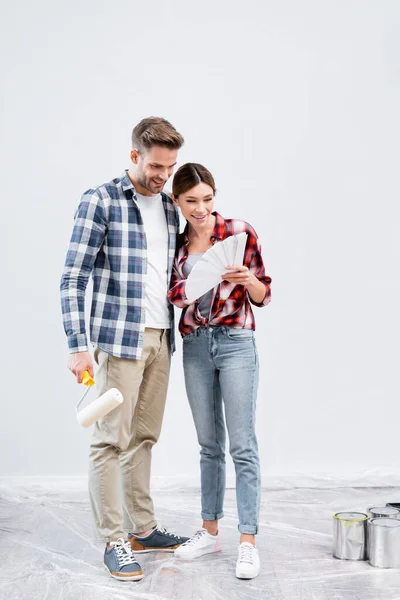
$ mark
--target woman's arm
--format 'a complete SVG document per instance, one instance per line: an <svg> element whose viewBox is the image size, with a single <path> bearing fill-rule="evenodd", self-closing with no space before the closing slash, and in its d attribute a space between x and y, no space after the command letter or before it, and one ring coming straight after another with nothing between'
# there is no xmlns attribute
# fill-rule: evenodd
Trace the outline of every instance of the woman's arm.
<svg viewBox="0 0 400 600"><path fill-rule="evenodd" d="M255 230L248 224L248 241L246 247L244 262L245 264L240 266L236 265L229 266L227 269L237 271L237 273L227 273L221 277L228 282L243 285L246 287L251 302L255 305L260 307L265 306L271 301L271 278L265 273L265 269L261 251L261 246ZM250 265L247 268L246 264Z"/></svg>

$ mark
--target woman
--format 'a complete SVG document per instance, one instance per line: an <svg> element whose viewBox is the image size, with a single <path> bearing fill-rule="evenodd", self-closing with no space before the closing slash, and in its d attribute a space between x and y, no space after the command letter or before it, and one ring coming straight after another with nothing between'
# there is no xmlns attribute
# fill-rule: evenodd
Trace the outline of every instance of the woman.
<svg viewBox="0 0 400 600"><path fill-rule="evenodd" d="M173 199L187 221L185 231L179 235L169 298L172 303L183 309L179 327L183 340L183 359L186 389L201 449L201 495L203 527L175 552L176 557L189 560L221 550L217 521L223 517L223 504L225 488L225 426L223 408L230 441L230 452L236 469L236 491L240 538L236 574L238 578L251 579L259 574L260 564L258 551L255 546L255 537L257 533L260 496L260 473L257 442L255 432L255 410L258 381L258 360L254 337L255 323L251 305L264 306L270 302L270 278L265 273L259 242L253 228L245 221L226 219L214 211L215 182L210 172L201 164L187 163L178 170L173 181ZM225 265L228 272L223 276L219 285L192 303L188 302L185 292L186 280L193 266L210 247L230 236L243 232L248 235L243 265Z"/></svg>

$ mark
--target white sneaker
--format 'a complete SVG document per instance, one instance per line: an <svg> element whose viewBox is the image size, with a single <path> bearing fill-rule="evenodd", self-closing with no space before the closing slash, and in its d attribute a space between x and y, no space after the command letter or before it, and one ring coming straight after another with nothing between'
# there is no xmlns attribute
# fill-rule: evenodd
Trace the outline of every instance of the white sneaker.
<svg viewBox="0 0 400 600"><path fill-rule="evenodd" d="M193 560L203 555L217 552L221 550L221 544L219 535L210 535L204 527L201 530L197 531L194 535L175 550L174 555L176 557L183 560Z"/></svg>
<svg viewBox="0 0 400 600"><path fill-rule="evenodd" d="M238 554L238 559L236 565L236 577L242 579L251 579L257 577L260 571L260 562L258 549L248 542L244 542L239 545Z"/></svg>

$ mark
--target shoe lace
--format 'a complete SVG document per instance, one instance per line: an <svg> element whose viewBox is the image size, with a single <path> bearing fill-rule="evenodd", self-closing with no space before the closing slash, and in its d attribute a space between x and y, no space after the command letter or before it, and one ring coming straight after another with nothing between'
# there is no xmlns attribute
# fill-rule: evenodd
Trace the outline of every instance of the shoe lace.
<svg viewBox="0 0 400 600"><path fill-rule="evenodd" d="M156 529L158 531L163 534L164 534L177 538L177 539L181 537L179 535L172 532L168 531L166 527L161 525L162 524L157 524Z"/></svg>
<svg viewBox="0 0 400 600"><path fill-rule="evenodd" d="M198 530L191 538L182 544L182 546L191 546L195 544L196 544L196 542L204 536L205 532L205 530Z"/></svg>
<svg viewBox="0 0 400 600"><path fill-rule="evenodd" d="M121 567L132 564L137 563L134 557L131 547L130 543L122 538L120 538L116 542L112 542L111 546L115 551L119 567Z"/></svg>
<svg viewBox="0 0 400 600"><path fill-rule="evenodd" d="M250 544L245 543L247 544L242 543L239 548L239 562L243 562L252 564L253 562L253 552L254 548L255 547Z"/></svg>

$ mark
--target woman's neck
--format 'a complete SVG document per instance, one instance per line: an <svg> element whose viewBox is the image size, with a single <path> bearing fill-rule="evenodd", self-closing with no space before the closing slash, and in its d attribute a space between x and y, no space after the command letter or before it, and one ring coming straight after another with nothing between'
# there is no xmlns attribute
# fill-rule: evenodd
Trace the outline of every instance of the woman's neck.
<svg viewBox="0 0 400 600"><path fill-rule="evenodd" d="M188 239L193 240L203 241L207 239L209 240L213 232L215 227L216 219L215 215L211 215L213 216L213 221L211 226L206 228L201 228L197 229L189 222L188 234Z"/></svg>

